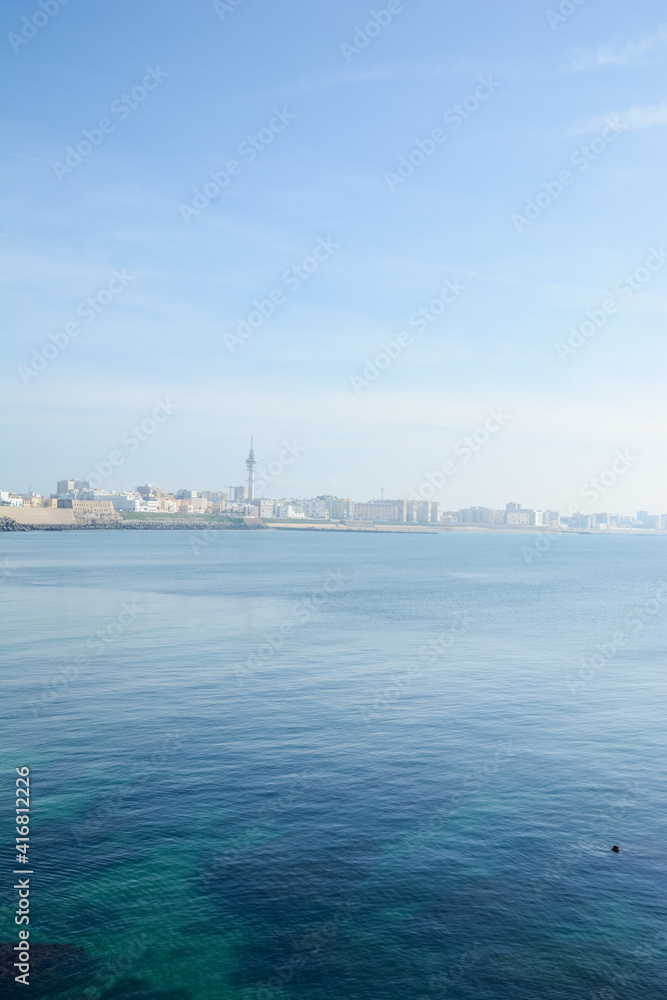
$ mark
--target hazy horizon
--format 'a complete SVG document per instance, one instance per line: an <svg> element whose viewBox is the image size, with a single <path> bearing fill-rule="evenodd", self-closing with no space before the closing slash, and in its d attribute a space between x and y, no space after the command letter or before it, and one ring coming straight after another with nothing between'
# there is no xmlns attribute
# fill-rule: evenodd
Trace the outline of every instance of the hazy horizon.
<svg viewBox="0 0 667 1000"><path fill-rule="evenodd" d="M160 6L65 4L36 29L24 25L41 7L22 1L3 11L6 67L15 101L5 112L5 278L8 338L3 379L10 432L2 489L52 493L59 478L82 478L119 447L124 461L104 486L119 491L149 480L166 488L221 489L242 482L251 432L260 466L276 460L286 440L304 449L268 493L273 496L404 496L454 455L457 444L499 408L508 418L435 495L445 509L519 501L526 507L564 509L623 452L634 459L594 509L624 512L665 510L663 377L667 260L662 169L667 118L663 79L667 32L663 5L585 2L554 18L559 4L517 3L511 13L491 1L446 10L435 1L272 5L266 0ZM134 452L120 442L166 398L175 410ZM368 369L385 345L397 356Z"/></svg>

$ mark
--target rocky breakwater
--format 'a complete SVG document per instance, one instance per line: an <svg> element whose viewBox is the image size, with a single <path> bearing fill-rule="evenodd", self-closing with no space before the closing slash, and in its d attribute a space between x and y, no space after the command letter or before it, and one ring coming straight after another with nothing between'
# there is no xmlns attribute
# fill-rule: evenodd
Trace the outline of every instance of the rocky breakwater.
<svg viewBox="0 0 667 1000"><path fill-rule="evenodd" d="M32 529L28 524L18 524L15 520L8 516L0 516L0 531L28 531Z"/></svg>
<svg viewBox="0 0 667 1000"><path fill-rule="evenodd" d="M260 522L247 524L240 520L222 520L218 522L208 521L186 521L175 519L165 519L125 520L121 518L88 517L80 515L67 521L53 520L15 520L13 510L11 515L0 516L0 531L19 531L42 530L56 531L65 530L188 530L207 531L230 530L249 530L264 529L266 526Z"/></svg>

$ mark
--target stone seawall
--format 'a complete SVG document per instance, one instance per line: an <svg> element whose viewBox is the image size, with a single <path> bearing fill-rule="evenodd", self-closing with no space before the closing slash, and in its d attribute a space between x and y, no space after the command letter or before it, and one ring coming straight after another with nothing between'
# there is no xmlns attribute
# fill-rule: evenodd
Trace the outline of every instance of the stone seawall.
<svg viewBox="0 0 667 1000"><path fill-rule="evenodd" d="M71 530L192 530L200 531L241 530L254 530L266 528L261 524L248 524L241 522L201 523L185 522L177 520L151 520L131 521L120 519L99 519L92 520L79 517L70 519L29 519L21 520L14 518L14 513L21 508L13 508L10 515L0 515L0 531L15 531L46 530L50 531ZM72 510L61 512L72 514Z"/></svg>
<svg viewBox="0 0 667 1000"><path fill-rule="evenodd" d="M6 507L0 508L0 516L11 520L18 524L30 526L45 526L50 525L75 526L77 522L73 510L50 507L31 508L33 507Z"/></svg>
<svg viewBox="0 0 667 1000"><path fill-rule="evenodd" d="M8 507L0 508L0 516L12 520L17 524L32 528L69 528L90 526L113 527L116 523L122 521L120 515L111 509L110 513L106 512L100 514L81 511L71 507Z"/></svg>

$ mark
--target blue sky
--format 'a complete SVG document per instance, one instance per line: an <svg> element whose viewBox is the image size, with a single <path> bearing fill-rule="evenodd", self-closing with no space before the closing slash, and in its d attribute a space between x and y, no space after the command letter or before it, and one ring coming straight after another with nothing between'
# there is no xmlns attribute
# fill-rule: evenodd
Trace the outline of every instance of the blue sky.
<svg viewBox="0 0 667 1000"><path fill-rule="evenodd" d="M146 480L171 488L217 489L242 480L249 435L253 432L260 467L278 459L284 441L297 441L300 456L282 471L267 494L281 495L405 496L443 465L460 441L500 406L509 417L435 495L447 509L516 499L528 506L566 509L588 481L609 468L619 448L634 457L594 509L665 511L664 331L667 296L665 197L667 19L663 3L610 0L559 3L419 0L371 4L354 0L213 2L58 0L19 0L3 11L5 94L3 232L6 332L3 377L9 435L2 489L53 491L58 477L84 477L116 450L121 457L104 487L129 489ZM127 431L150 417L158 399L168 399L174 411L132 450ZM365 369L403 330L411 335L398 356ZM436 301L447 281L461 291L444 306ZM428 309L426 329L414 317Z"/></svg>

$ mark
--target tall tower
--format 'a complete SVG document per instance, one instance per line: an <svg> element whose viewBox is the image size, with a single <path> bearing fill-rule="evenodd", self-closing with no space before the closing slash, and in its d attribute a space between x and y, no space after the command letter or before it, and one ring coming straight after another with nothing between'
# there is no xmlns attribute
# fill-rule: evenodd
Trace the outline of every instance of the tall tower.
<svg viewBox="0 0 667 1000"><path fill-rule="evenodd" d="M253 442L253 438L251 435L251 445L248 457L246 461L246 465L248 470L248 476L247 499L250 501L254 500L255 476L255 467L257 463L254 455Z"/></svg>

